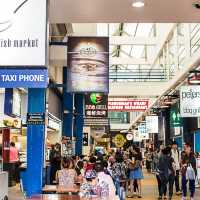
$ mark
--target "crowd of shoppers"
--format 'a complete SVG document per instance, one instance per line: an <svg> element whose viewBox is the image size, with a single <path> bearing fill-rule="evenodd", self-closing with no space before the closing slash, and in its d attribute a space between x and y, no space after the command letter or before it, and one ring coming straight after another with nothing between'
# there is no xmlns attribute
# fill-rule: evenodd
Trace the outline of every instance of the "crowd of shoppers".
<svg viewBox="0 0 200 200"><path fill-rule="evenodd" d="M118 149L115 151L113 150L107 154L95 153L88 156L75 156L69 157L69 156L61 158L61 152L59 144L53 146L50 156L51 164L52 168L51 173L51 182L52 184L56 182L59 186L72 187L77 181L80 185L80 195L88 197L89 195L105 195L113 196L116 194L120 196L121 194L121 199L125 199L125 196L129 198L136 196L142 199L142 187L141 180L144 179L143 172L144 159L146 161L146 166L147 172L151 172L155 173L158 185L158 191L159 195L158 199L167 199L172 200L174 190L179 197L182 193L182 200L185 200L187 195L187 186L189 186L190 196L190 200L194 200L195 190L195 182L200 181L200 156L193 153L190 144L186 143L184 146L184 151L180 152L176 143L174 142L168 146L161 145L159 149L155 151L148 149L144 154L144 158L142 157L141 149L136 146L129 146L126 150ZM104 191L103 194L99 191Z"/></svg>
<svg viewBox="0 0 200 200"><path fill-rule="evenodd" d="M151 156L152 164L147 163L147 166L151 165L151 172L155 172L158 185L159 196L158 199L167 199L171 200L173 196L173 192L175 188L176 195L182 195L182 200L186 200L187 194L187 189L189 185L190 196L190 200L194 200L195 190L195 183L199 184L198 183L200 174L198 172L199 167L198 162L198 155L195 155L192 151L191 145L187 142L184 146L184 150L181 152L179 152L176 142L173 143L165 148L162 144L159 150L152 152ZM146 171L149 171L148 167ZM166 197L168 192L168 198Z"/></svg>
<svg viewBox="0 0 200 200"><path fill-rule="evenodd" d="M125 199L126 193L128 197L132 197L136 194L140 198L142 198L142 190L141 181L144 177L143 178L142 165L142 155L139 148L134 146L122 151L120 148L116 152L112 151L107 154L95 153L88 156L80 156L64 157L61 159L59 147L53 146L52 150L50 155L52 168L51 173L51 184L57 183L60 186L64 186L70 188L72 188L75 183L80 183L80 195L87 197L90 195L99 195L104 196L108 195L110 199L110 197L118 195L121 199Z"/></svg>

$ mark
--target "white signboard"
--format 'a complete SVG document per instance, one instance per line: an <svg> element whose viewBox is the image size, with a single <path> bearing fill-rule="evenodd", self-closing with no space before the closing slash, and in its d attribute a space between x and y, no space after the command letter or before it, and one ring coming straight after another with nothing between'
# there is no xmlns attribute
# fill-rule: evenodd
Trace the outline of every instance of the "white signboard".
<svg viewBox="0 0 200 200"><path fill-rule="evenodd" d="M133 134L134 136L133 141L136 142L141 142L143 140L141 140L139 132L136 130L134 130Z"/></svg>
<svg viewBox="0 0 200 200"><path fill-rule="evenodd" d="M147 116L146 119L146 125L147 133L158 133L158 116Z"/></svg>
<svg viewBox="0 0 200 200"><path fill-rule="evenodd" d="M46 47L47 43L46 39L47 27L47 20L46 15L47 5L46 0L0 0L0 62L0 66L46 66Z"/></svg>
<svg viewBox="0 0 200 200"><path fill-rule="evenodd" d="M143 125L139 125L138 128L139 136L141 141L142 140L149 139L149 134L147 133L146 126L145 124L141 124Z"/></svg>
<svg viewBox="0 0 200 200"><path fill-rule="evenodd" d="M200 86L182 86L180 90L180 113L181 117L200 117Z"/></svg>

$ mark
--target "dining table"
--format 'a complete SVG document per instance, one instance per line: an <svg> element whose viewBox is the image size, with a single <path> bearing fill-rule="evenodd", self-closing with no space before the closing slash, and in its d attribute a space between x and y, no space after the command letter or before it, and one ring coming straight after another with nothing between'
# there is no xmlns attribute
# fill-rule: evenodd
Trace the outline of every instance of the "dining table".
<svg viewBox="0 0 200 200"><path fill-rule="evenodd" d="M45 186L42 190L42 191L44 194L53 193L78 193L80 189L80 186L76 185L72 186L74 187L69 187L54 185L45 185Z"/></svg>
<svg viewBox="0 0 200 200"><path fill-rule="evenodd" d="M88 200L88 198L80 197L79 195L59 194L40 194L42 195L37 195L33 196L30 198L28 199L31 200ZM99 197L94 196L89 199L91 200L101 200L101 198ZM109 199L109 197L105 200L118 200L120 199L116 196L117 197L112 198L114 197L110 197Z"/></svg>

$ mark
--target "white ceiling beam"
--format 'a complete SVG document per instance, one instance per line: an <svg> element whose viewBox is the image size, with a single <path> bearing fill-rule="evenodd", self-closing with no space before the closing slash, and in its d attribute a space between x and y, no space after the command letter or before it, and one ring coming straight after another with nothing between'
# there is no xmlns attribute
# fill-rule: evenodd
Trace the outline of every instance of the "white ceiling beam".
<svg viewBox="0 0 200 200"><path fill-rule="evenodd" d="M111 57L110 60L110 64L113 65L140 65L138 64L143 65L150 65L151 63L152 62L145 60L147 59L139 58L125 58L115 57Z"/></svg>
<svg viewBox="0 0 200 200"><path fill-rule="evenodd" d="M113 36L111 37L110 38L110 45L156 45L157 39L156 37L149 37L151 38L145 37L139 37L123 36Z"/></svg>

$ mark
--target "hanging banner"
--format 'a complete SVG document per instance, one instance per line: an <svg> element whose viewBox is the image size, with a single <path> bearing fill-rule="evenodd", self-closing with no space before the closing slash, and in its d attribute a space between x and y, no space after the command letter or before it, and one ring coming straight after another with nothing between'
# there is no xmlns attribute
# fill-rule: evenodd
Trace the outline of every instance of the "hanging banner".
<svg viewBox="0 0 200 200"><path fill-rule="evenodd" d="M200 117L200 103L199 105L200 99L200 86L182 86L180 90L180 113L181 117Z"/></svg>
<svg viewBox="0 0 200 200"><path fill-rule="evenodd" d="M107 105L108 95L104 95L103 93L93 93L85 95L85 116L88 117L107 117L108 115L107 109Z"/></svg>
<svg viewBox="0 0 200 200"><path fill-rule="evenodd" d="M46 66L47 36L47 0L0 0L1 5L0 8L0 66Z"/></svg>
<svg viewBox="0 0 200 200"><path fill-rule="evenodd" d="M98 92L109 93L109 37L69 37L68 42L68 76L67 80L68 88L67 86L68 92Z"/></svg>
<svg viewBox="0 0 200 200"><path fill-rule="evenodd" d="M123 100L111 100L113 101L109 100L108 103L108 110L111 111L125 111L129 112L134 111L146 111L144 110L148 109L148 104L149 104L148 100L133 100L125 99Z"/></svg>

